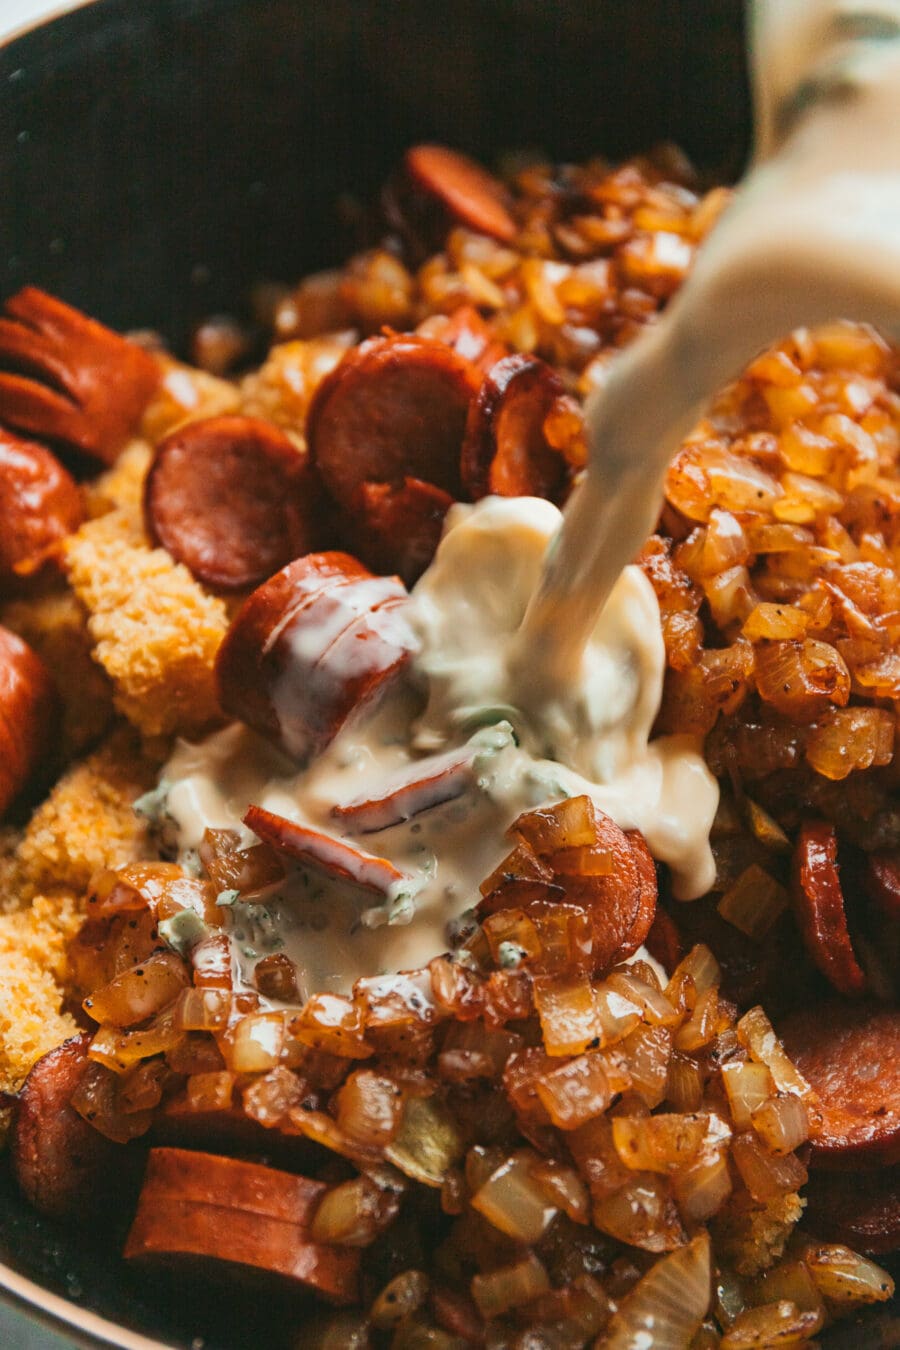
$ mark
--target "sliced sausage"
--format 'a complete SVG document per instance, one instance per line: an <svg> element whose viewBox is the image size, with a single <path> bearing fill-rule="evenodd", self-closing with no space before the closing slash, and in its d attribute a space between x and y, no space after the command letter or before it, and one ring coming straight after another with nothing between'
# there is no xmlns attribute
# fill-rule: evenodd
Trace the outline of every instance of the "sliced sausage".
<svg viewBox="0 0 900 1350"><path fill-rule="evenodd" d="M57 1217L73 1213L97 1197L98 1189L117 1170L121 1149L95 1130L68 1104L87 1064L91 1035L83 1034L69 1040L43 1056L32 1069L15 1104L10 1144L13 1173L25 1197L39 1212Z"/></svg>
<svg viewBox="0 0 900 1350"><path fill-rule="evenodd" d="M38 443L22 439L0 427L0 591L9 581L37 570L52 554L59 542L80 525L84 515L82 500L74 479L50 451Z"/></svg>
<svg viewBox="0 0 900 1350"><path fill-rule="evenodd" d="M504 242L512 242L516 233L516 225L509 208L509 197L502 183L474 160L445 146L430 144L422 144L410 148L404 157L403 166L408 178L418 192L442 209L449 224L458 223Z"/></svg>
<svg viewBox="0 0 900 1350"><path fill-rule="evenodd" d="M474 766L478 751L471 746L424 758L385 780L378 791L334 807L331 813L352 833L378 832L461 796L472 786L474 779Z"/></svg>
<svg viewBox="0 0 900 1350"><path fill-rule="evenodd" d="M631 845L639 882L639 903L630 929L612 959L611 964L626 960L645 942L653 924L656 913L658 893L657 876L654 861L642 834L637 830L626 831L626 837Z"/></svg>
<svg viewBox="0 0 900 1350"><path fill-rule="evenodd" d="M347 553L309 554L282 569L248 598L233 622L217 657L217 674L221 704L226 713L248 724L291 756L302 761L328 744L350 717L371 706L402 674L417 644L402 614L407 594L399 578L375 577Z"/></svg>
<svg viewBox="0 0 900 1350"><path fill-rule="evenodd" d="M175 1149L152 1149L136 1215L125 1246L125 1259L158 1264L182 1264L187 1257L214 1266L220 1263L265 1272L306 1288L335 1303L349 1303L357 1297L359 1251L312 1242L308 1229L327 1187L322 1183L257 1164L209 1154Z"/></svg>
<svg viewBox="0 0 900 1350"><path fill-rule="evenodd" d="M838 992L847 995L860 994L866 987L866 977L855 956L848 928L837 860L837 842L834 827L826 822L808 822L802 826L795 849L793 863L793 896L798 920L805 944L816 966Z"/></svg>
<svg viewBox="0 0 900 1350"><path fill-rule="evenodd" d="M654 919L645 940L645 944L649 953L670 976L684 954L682 940L678 928L671 916L663 908L656 908Z"/></svg>
<svg viewBox="0 0 900 1350"><path fill-rule="evenodd" d="M36 288L28 286L6 301L0 325L0 422L108 463L113 463L120 449L137 429L143 411L161 380L161 366L150 353L60 300Z"/></svg>
<svg viewBox="0 0 900 1350"><path fill-rule="evenodd" d="M347 843L252 804L243 818L244 824L262 840L299 862L313 867L335 880L349 883L384 896L410 878L388 860L358 849Z"/></svg>
<svg viewBox="0 0 900 1350"><path fill-rule="evenodd" d="M342 507L354 512L360 488L366 483L387 483L399 487L408 477L432 484L457 499L460 495L460 454L469 406L481 383L481 372L444 343L406 334L372 338L347 353L339 365L322 381L311 403L307 423L307 437L311 459L329 492Z"/></svg>
<svg viewBox="0 0 900 1350"><path fill-rule="evenodd" d="M429 483L408 476L399 487L384 483L363 483L359 490L357 511L349 520L349 537L358 556L377 573L397 573L407 585L412 585L422 574L433 558L440 540L445 516L453 501L449 494Z"/></svg>
<svg viewBox="0 0 900 1350"><path fill-rule="evenodd" d="M611 871L603 875L588 875L555 868L553 854L547 860L554 870L556 883L562 888L564 902L584 908L590 919L592 942L592 963L595 971L601 971L630 955L641 943L652 921L656 903L656 875L649 852L638 834L641 847L636 847L629 836L606 814L594 807L593 816L596 838L591 848L608 851L612 858Z"/></svg>
<svg viewBox="0 0 900 1350"><path fill-rule="evenodd" d="M804 1191L807 1207L804 1217L806 1227L824 1240L844 1243L854 1250L877 1255L889 1254L900 1248L900 1167L867 1171L856 1170L846 1175L813 1173Z"/></svg>
<svg viewBox="0 0 900 1350"><path fill-rule="evenodd" d="M321 532L323 505L307 460L284 432L262 419L224 415L187 424L164 439L157 449L145 483L144 509L148 534L205 585L226 592L254 587L287 563L313 549Z"/></svg>
<svg viewBox="0 0 900 1350"><path fill-rule="evenodd" d="M461 456L461 471L464 488L475 501L491 493L506 496L533 495L560 501L571 476L565 458L547 441L543 424L555 401L566 391L559 375L538 357L517 353L496 363L486 375L478 395L470 407Z"/></svg>
<svg viewBox="0 0 900 1350"><path fill-rule="evenodd" d="M811 1138L813 1163L852 1166L883 1164L900 1160L900 1011L868 1003L831 1002L798 1011L778 1027L788 1054L818 1094L821 1113Z"/></svg>
<svg viewBox="0 0 900 1350"><path fill-rule="evenodd" d="M0 818L41 767L53 744L58 711L58 701L51 674L36 654L21 638L0 626Z"/></svg>

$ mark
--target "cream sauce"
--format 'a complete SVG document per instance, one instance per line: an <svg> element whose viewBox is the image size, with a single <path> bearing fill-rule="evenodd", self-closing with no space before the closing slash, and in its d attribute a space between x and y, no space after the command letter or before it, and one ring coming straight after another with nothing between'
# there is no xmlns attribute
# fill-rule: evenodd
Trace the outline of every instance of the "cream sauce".
<svg viewBox="0 0 900 1350"><path fill-rule="evenodd" d="M678 893L695 896L708 888L714 875L708 836L719 793L694 741L687 737L648 739L661 694L665 660L655 594L639 569L626 569L579 665L556 692L551 739L535 729L531 713L511 703L506 658L561 516L555 507L541 499L489 499L470 507L454 507L435 560L414 591L405 616L419 643L409 682L364 723L351 725L303 772L247 729L233 725L198 745L181 744L166 767L167 809L183 859L200 846L205 828L237 828L245 845L254 838L240 822L251 802L388 859L409 879L383 899L298 866L257 905L236 904L228 919L245 979L259 957L280 949L296 964L305 990L347 990L356 978L417 968L448 947L454 928L478 899L478 886L510 850L504 833L521 810L586 792L624 828L641 828L655 857L670 863ZM334 807L370 798L427 755L459 748L471 756L472 768L461 794L396 824L359 836L332 814Z"/></svg>

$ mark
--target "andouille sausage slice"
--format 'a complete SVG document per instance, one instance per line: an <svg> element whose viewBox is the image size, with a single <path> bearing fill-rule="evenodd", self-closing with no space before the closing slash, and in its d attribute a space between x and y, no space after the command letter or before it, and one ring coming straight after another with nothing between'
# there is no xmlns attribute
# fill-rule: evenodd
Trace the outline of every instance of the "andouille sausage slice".
<svg viewBox="0 0 900 1350"><path fill-rule="evenodd" d="M84 515L83 503L75 481L53 453L41 444L21 438L0 427L0 590L8 583L37 570L52 554L58 543L81 524Z"/></svg>
<svg viewBox="0 0 900 1350"><path fill-rule="evenodd" d="M44 1055L33 1067L15 1104L10 1142L12 1166L18 1185L29 1202L42 1213L58 1217L69 1214L91 1202L117 1169L121 1149L93 1128L68 1104L87 1064L91 1036L85 1033L71 1039Z"/></svg>
<svg viewBox="0 0 900 1350"><path fill-rule="evenodd" d="M398 578L375 577L348 554L334 552L308 555L284 567L251 595L233 621L216 661L221 706L229 715L247 723L294 758L302 761L325 747L352 715L370 706L401 676L417 643L402 615L407 593Z"/></svg>
<svg viewBox="0 0 900 1350"><path fill-rule="evenodd" d="M128 438L136 432L142 413L161 380L161 366L146 350L58 299L34 287L26 287L6 301L0 323L0 422L111 464Z"/></svg>
<svg viewBox="0 0 900 1350"><path fill-rule="evenodd" d="M827 822L811 821L801 827L793 858L793 893L796 912L804 942L816 966L838 992L848 996L862 993L866 986L866 977L856 958L849 933L837 859L837 842L835 828Z"/></svg>
<svg viewBox="0 0 900 1350"><path fill-rule="evenodd" d="M449 494L431 484L408 476L400 486L383 483L363 483L359 489L357 512L348 518L348 537L361 559L377 573L397 573L407 585L412 585L422 574L433 558L440 540L445 516L454 501Z"/></svg>
<svg viewBox="0 0 900 1350"><path fill-rule="evenodd" d="M469 746L427 757L386 778L377 790L332 808L332 815L353 833L378 832L461 796L473 785L477 750Z"/></svg>
<svg viewBox="0 0 900 1350"><path fill-rule="evenodd" d="M869 1003L834 1001L800 1010L778 1026L788 1054L818 1095L822 1118L815 1122L811 1142L811 1160L814 1164L858 1167L900 1162L900 1010Z"/></svg>
<svg viewBox="0 0 900 1350"><path fill-rule="evenodd" d="M251 804L242 821L262 840L298 862L311 866L337 881L346 882L381 895L388 895L392 889L410 879L388 860L358 849L346 842Z"/></svg>
<svg viewBox="0 0 900 1350"><path fill-rule="evenodd" d="M450 223L458 223L504 242L512 242L516 233L516 225L509 208L509 197L502 183L481 165L467 156L442 145L421 144L410 148L404 158L403 167L409 179L418 191L439 205L446 214Z"/></svg>
<svg viewBox="0 0 900 1350"><path fill-rule="evenodd" d="M892 923L900 921L900 851L894 850L870 855L867 860L864 880L867 892L875 902L880 912L885 919Z"/></svg>
<svg viewBox="0 0 900 1350"><path fill-rule="evenodd" d="M606 814L595 809L596 847L611 854L611 866L608 874L593 875L557 870L552 854L547 861L556 873L556 882L562 886L566 902L583 908L590 917L592 940L592 963L595 970L600 971L632 954L641 944L653 920L657 897L656 874L649 851L638 831L627 834Z"/></svg>
<svg viewBox="0 0 900 1350"><path fill-rule="evenodd" d="M461 456L462 483L474 501L491 493L505 496L534 495L558 501L563 495L571 477L565 458L548 442L543 425L555 401L566 392L560 376L539 357L517 353L494 364L485 377L480 390L469 411Z"/></svg>
<svg viewBox="0 0 900 1350"><path fill-rule="evenodd" d="M374 337L349 351L338 366L322 381L311 403L307 421L307 438L311 460L335 501L352 512L356 509L359 490L364 483L388 483L399 487L408 477L432 484L457 499L460 495L460 454L469 407L481 383L481 372L446 344L413 335Z"/></svg>
<svg viewBox="0 0 900 1350"><path fill-rule="evenodd" d="M323 501L305 456L282 430L260 418L223 416L199 420L177 429L159 444L145 482L144 509L148 533L202 582L217 590L234 591L256 586L281 567L314 548L323 525Z"/></svg>
<svg viewBox="0 0 900 1350"><path fill-rule="evenodd" d="M36 653L19 637L0 625L0 818L40 768L53 743L58 711L58 699L51 675Z"/></svg>
<svg viewBox="0 0 900 1350"><path fill-rule="evenodd" d="M221 1263L263 1272L306 1288L335 1303L349 1303L356 1299L360 1258L358 1251L311 1242L308 1229L327 1187L321 1182L253 1163L181 1149L152 1149L150 1154L143 1189L124 1253L127 1260L171 1264L190 1258L214 1265Z"/></svg>

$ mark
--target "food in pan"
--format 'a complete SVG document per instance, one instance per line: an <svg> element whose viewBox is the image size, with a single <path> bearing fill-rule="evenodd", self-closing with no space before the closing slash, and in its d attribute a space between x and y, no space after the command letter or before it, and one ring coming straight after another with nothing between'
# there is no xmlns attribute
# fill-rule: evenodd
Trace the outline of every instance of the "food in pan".
<svg viewBox="0 0 900 1350"><path fill-rule="evenodd" d="M124 1256L134 1269L191 1262L304 1290L316 1306L286 1332L296 1346L753 1347L809 1343L831 1320L892 1295L891 1277L871 1259L895 1249L900 1225L897 958L900 846L894 755L900 494L897 353L872 330L847 322L789 335L723 391L672 462L659 528L621 580L593 639L584 686L596 695L596 724L535 727L502 693L501 659L586 457L581 400L676 290L728 194L697 191L689 166L671 149L626 164L519 168L502 180L443 147L415 147L384 190L381 238L338 270L309 277L259 315L274 343L260 366L225 377L252 349L234 324L204 324L187 366L150 341L122 338L33 287L8 300L0 326L1 803L7 815L0 866L0 1059L15 1176L39 1210L61 1217L124 1201L124 1176L143 1177Z"/></svg>

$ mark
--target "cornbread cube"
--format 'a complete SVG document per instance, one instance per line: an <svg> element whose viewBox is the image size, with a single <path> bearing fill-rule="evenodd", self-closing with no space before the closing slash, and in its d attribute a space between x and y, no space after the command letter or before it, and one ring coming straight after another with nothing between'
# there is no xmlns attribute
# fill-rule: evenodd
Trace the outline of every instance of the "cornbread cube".
<svg viewBox="0 0 900 1350"><path fill-rule="evenodd" d="M61 756L66 762L98 742L114 719L112 684L93 658L91 638L87 627L87 612L72 592L67 589L9 603L4 610L0 622L24 639L44 661L55 679L62 703Z"/></svg>
<svg viewBox="0 0 900 1350"><path fill-rule="evenodd" d="M206 593L186 569L161 548L151 549L143 540L140 524L129 509L123 506L85 524L66 544L66 564L72 589L88 611L88 629L94 645L94 656L113 682L115 707L147 737L197 733L219 718L213 663L227 627L227 610L221 600Z"/></svg>
<svg viewBox="0 0 900 1350"><path fill-rule="evenodd" d="M63 1010L66 969L66 945L81 923L80 907L72 894L62 893L53 897L37 896L30 908L0 916L0 1091L17 1091L38 1058L79 1030L72 1016ZM0 1117L0 1131L4 1123Z"/></svg>
<svg viewBox="0 0 900 1350"><path fill-rule="evenodd" d="M146 822L135 815L131 804L156 782L157 766L142 754L131 728L118 728L97 751L67 771L31 817L15 855L18 864L20 896L25 899L38 892L53 892L61 888L83 895L94 872L148 856L149 846Z"/></svg>

